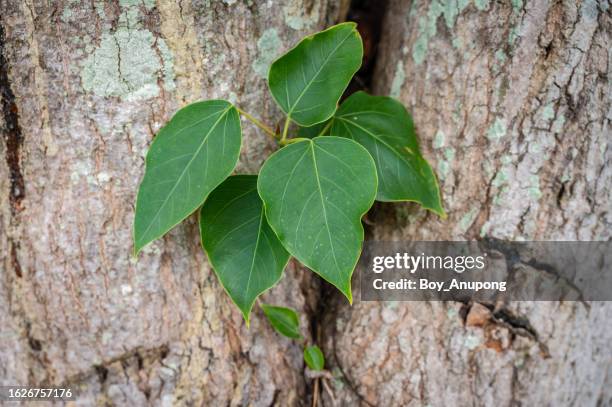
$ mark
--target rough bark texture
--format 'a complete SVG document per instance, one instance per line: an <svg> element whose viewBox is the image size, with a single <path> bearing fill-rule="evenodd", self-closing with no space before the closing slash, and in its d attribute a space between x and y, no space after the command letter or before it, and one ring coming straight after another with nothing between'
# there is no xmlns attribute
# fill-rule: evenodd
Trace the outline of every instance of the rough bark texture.
<svg viewBox="0 0 612 407"><path fill-rule="evenodd" d="M249 331L217 282L199 246L194 219L178 227L135 260L130 257L134 194L143 171L144 154L155 132L182 105L201 98L228 98L273 123L281 116L266 92L264 77L271 60L304 35L335 22L346 10L346 1L321 0L103 1L0 1L0 310L0 385L68 385L78 388L81 405L298 405L307 403L311 381L304 377L300 346L275 335L257 311ZM608 1L576 1L392 0L387 11L374 79L374 93L398 96L413 114L425 155L436 165L449 218L443 221L411 204L376 205L370 216L370 239L455 240L492 236L503 239L609 240L611 227L612 152L610 148L611 17ZM268 301L292 306L303 312L303 332L317 331L337 380L334 390L340 405L612 405L612 341L611 306L604 303L509 303L492 310L479 304L443 303L358 303L349 307L337 292L321 297L317 280L291 266L281 285L267 294ZM255 172L273 146L263 134L245 122L243 150L238 172Z"/></svg>
<svg viewBox="0 0 612 407"><path fill-rule="evenodd" d="M371 240L461 240L489 236L502 239L549 240L609 240L611 236L612 158L610 125L612 58L610 51L612 19L607 1L429 1L393 0L387 12L374 81L376 93L398 96L413 114L423 150L436 167L448 216L445 221L412 205L379 205L370 217L374 224L370 229ZM335 301L337 313L328 320L325 331L326 353L336 355L337 376L342 370L349 380L338 380L337 392L342 404L401 405L612 405L612 324L610 303L508 303L492 311L478 304L442 303L359 303L351 307Z"/></svg>
<svg viewBox="0 0 612 407"><path fill-rule="evenodd" d="M52 385L77 387L80 404L152 405L246 405L295 404L306 395L300 346L277 336L257 312L249 331L211 272L200 247L194 219L174 229L168 236L150 246L138 260L131 258L131 229L135 191L143 172L144 155L153 135L178 107L198 99L219 98L238 100L243 108L272 122L281 118L267 92L264 78L271 60L306 34L336 22L340 3L326 0L246 1L25 1L2 0L0 4L0 88L2 99L0 169L0 385ZM305 310L312 281L290 266L287 278L267 299ZM245 122L243 150L238 172L255 172L273 147L264 134Z"/></svg>

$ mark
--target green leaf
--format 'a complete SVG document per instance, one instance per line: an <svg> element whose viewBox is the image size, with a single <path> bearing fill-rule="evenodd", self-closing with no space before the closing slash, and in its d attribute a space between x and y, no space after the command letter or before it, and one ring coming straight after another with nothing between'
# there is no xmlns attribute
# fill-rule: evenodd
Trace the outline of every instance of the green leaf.
<svg viewBox="0 0 612 407"><path fill-rule="evenodd" d="M413 201L441 216L446 216L442 207L439 187L434 172L420 152L412 120L402 103L388 97L372 96L362 92L357 92L344 101L334 116L330 134L355 140L366 148L372 156L376 164L379 182L378 186L377 201Z"/></svg>
<svg viewBox="0 0 612 407"><path fill-rule="evenodd" d="M201 209L200 218L200 231L202 244L217 276L230 297L240 310L248 324L250 311L257 297L278 282L289 259L289 255L273 232L265 218L263 204L257 192L257 175L238 175L231 176L212 192Z"/></svg>
<svg viewBox="0 0 612 407"><path fill-rule="evenodd" d="M352 302L350 280L361 251L363 232L361 218L372 205L376 195L377 181L375 165L369 153L357 143L348 139L335 137L321 137L295 142L274 153L262 167L258 181L258 191L264 202L268 221L287 250L301 262L336 287Z"/></svg>
<svg viewBox="0 0 612 407"><path fill-rule="evenodd" d="M262 304L261 306L266 316L273 327L277 332L287 337L295 339L301 339L299 328L299 318L297 313L292 309L284 307Z"/></svg>
<svg viewBox="0 0 612 407"><path fill-rule="evenodd" d="M271 66L268 77L269 86L273 97L288 117L300 125L309 126L325 121L333 115L342 94L361 65L363 53L361 38L357 32L355 23L349 22L334 26L326 30L305 38L295 47L275 61Z"/></svg>
<svg viewBox="0 0 612 407"><path fill-rule="evenodd" d="M170 230L197 209L204 201L207 195L226 178L231 174L238 160L241 142L241 130L238 112L231 103L221 100L211 100L191 104L179 110L173 117L159 132L153 141L147 154L145 174L138 191L133 232L134 236L134 251L137 255L142 248Z"/></svg>
<svg viewBox="0 0 612 407"><path fill-rule="evenodd" d="M304 359L307 365L311 370L316 371L320 371L324 369L325 360L322 352L318 346L313 345L305 348L304 351Z"/></svg>

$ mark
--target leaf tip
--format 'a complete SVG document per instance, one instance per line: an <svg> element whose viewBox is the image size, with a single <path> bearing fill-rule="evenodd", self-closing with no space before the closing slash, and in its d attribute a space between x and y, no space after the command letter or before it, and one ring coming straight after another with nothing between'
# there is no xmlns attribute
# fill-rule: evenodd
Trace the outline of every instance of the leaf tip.
<svg viewBox="0 0 612 407"><path fill-rule="evenodd" d="M254 302L254 300L247 309L240 306L235 302L234 302L238 307L246 324L247 329L251 328L250 327L250 315ZM234 301L233 297L231 295L230 298Z"/></svg>
<svg viewBox="0 0 612 407"><path fill-rule="evenodd" d="M139 255L139 254L142 250L143 247L137 243L135 242L133 246L132 255L132 259L138 259Z"/></svg>
<svg viewBox="0 0 612 407"><path fill-rule="evenodd" d="M353 304L353 300L352 291L350 285L349 286L346 290L341 290L349 302L350 306L351 305Z"/></svg>
<svg viewBox="0 0 612 407"><path fill-rule="evenodd" d="M437 203L438 204L431 206L433 207L424 207L440 217L443 220L447 220L448 216L443 207L439 199Z"/></svg>

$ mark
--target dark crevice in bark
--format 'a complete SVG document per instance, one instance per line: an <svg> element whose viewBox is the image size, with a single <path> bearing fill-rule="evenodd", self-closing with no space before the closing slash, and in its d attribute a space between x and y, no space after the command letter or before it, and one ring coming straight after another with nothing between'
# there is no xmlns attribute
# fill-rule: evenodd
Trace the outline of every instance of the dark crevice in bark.
<svg viewBox="0 0 612 407"><path fill-rule="evenodd" d="M9 199L11 214L14 217L21 209L21 202L25 195L24 179L20 167L20 153L23 142L23 136L19 122L18 109L15 101L15 97L9 80L5 30L1 20L0 21L0 95L1 105L0 107L4 125L2 131L4 137L5 147L5 157L6 163L9 173ZM19 243L9 236L8 241L10 264L17 278L21 278L23 274L18 255Z"/></svg>
<svg viewBox="0 0 612 407"><path fill-rule="evenodd" d="M280 405L279 400L278 400L281 393L282 392L278 389L274 391L274 392L272 400L270 404L271 407L274 406Z"/></svg>
<svg viewBox="0 0 612 407"><path fill-rule="evenodd" d="M538 336L537 332L533 327L527 318L515 315L505 308L496 309L495 305L490 303L477 301L477 303L487 308L496 322L501 323L509 328L514 333L531 339L537 342L538 340ZM466 302L460 301L462 305L459 311L459 315L464 325L468 324L468 315L472 307L476 303L469 300L464 301Z"/></svg>
<svg viewBox="0 0 612 407"><path fill-rule="evenodd" d="M539 339L538 333L527 317L517 315L505 307L499 307L494 304L485 302L473 302L472 300L458 301L463 304L458 312L464 327L469 326L478 326L486 330L486 326L491 324L502 327L508 330L512 342L518 336L525 338L534 342L539 347L541 358L546 359L551 356L548 346ZM484 307L489 310L490 314L489 320L480 324L469 323L469 315L472 307L477 304Z"/></svg>
<svg viewBox="0 0 612 407"><path fill-rule="evenodd" d="M476 302L489 310L491 314L491 322L497 325L502 326L509 330L513 338L519 336L526 338L535 342L538 346L542 357L547 358L551 356L547 345L540 340L538 333L531 323L528 318L514 314L513 312L506 308L500 308L491 303L481 302ZM472 307L475 303L470 300L460 301L463 304L458 312L464 326L468 325L468 315Z"/></svg>
<svg viewBox="0 0 612 407"><path fill-rule="evenodd" d="M16 243L11 240L9 243L10 243L10 262L14 272L17 277L20 278L24 275L23 274L20 263L18 259L18 256L17 251L19 247L18 243Z"/></svg>
<svg viewBox="0 0 612 407"><path fill-rule="evenodd" d="M104 384L108 376L108 369L103 366L96 365L94 368L96 374L99 380L99 384Z"/></svg>
<svg viewBox="0 0 612 407"><path fill-rule="evenodd" d="M352 0L348 13L347 20L356 22L358 30L362 38L363 43L364 55L362 66L354 77L342 98L350 96L351 94L360 90L370 91L375 68L379 41L380 41L383 22L387 5L387 0L382 0L374 2L367 0Z"/></svg>
<svg viewBox="0 0 612 407"><path fill-rule="evenodd" d="M581 289L568 279L558 270L552 265L544 263L532 258L524 260L516 248L512 247L512 245L498 239L488 237L482 240L483 244L490 249L493 249L503 254L505 259L507 268L510 272L512 276L517 265L525 265L537 270L548 274L554 277L558 280L562 280L566 284L574 289L578 295L581 302L587 309L591 307L587 302L583 300L584 297ZM521 224L524 223L523 217L526 215L524 213L521 219Z"/></svg>
<svg viewBox="0 0 612 407"><path fill-rule="evenodd" d="M6 149L5 153L7 166L9 170L10 182L10 191L9 200L11 204L11 209L14 214L19 211L21 202L25 195L24 182L23 176L20 167L20 153L23 142L23 138L21 128L19 124L18 110L15 101L15 96L12 90L8 73L8 62L6 56L6 40L4 26L0 23L0 94L2 103L1 107L4 124L4 136Z"/></svg>
<svg viewBox="0 0 612 407"><path fill-rule="evenodd" d="M501 309L493 313L494 317L499 320L510 326L514 332L530 338L536 341L538 340L538 335L536 331L531 324L527 318L517 316L513 314L509 311L505 309Z"/></svg>

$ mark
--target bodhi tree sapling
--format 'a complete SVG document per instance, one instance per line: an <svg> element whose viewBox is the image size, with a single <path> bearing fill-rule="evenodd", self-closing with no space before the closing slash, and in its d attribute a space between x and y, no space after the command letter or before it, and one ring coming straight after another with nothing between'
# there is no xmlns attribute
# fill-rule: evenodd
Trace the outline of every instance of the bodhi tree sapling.
<svg viewBox="0 0 612 407"><path fill-rule="evenodd" d="M268 76L269 90L286 117L282 131L277 132L226 100L197 101L180 109L155 137L146 156L145 173L137 194L133 233L135 254L198 210L202 245L220 282L248 324L252 308L258 296L278 283L291 256L337 288L352 303L351 277L361 252L364 235L361 219L375 201L412 201L441 216L445 216L435 175L420 151L411 117L402 104L391 98L357 92L338 105L340 98L362 63L363 46L355 23L347 22L305 38L271 65ZM275 139L280 148L265 161L258 175L231 175L238 161L241 145L241 115ZM263 312L277 331L290 338L301 339L297 314L289 308L262 305ZM305 353L306 363L313 369L323 366L323 355L317 347L307 347ZM290 123L298 125L297 137L290 137Z"/></svg>

